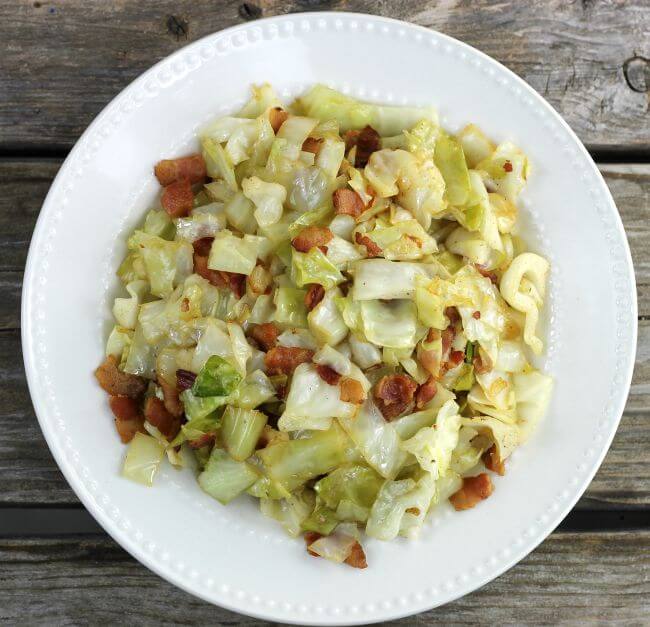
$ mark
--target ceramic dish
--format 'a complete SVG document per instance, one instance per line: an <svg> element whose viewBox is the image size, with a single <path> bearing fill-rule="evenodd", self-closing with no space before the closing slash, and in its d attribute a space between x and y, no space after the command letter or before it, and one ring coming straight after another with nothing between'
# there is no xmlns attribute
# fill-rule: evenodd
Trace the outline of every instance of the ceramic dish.
<svg viewBox="0 0 650 627"><path fill-rule="evenodd" d="M604 456L617 427L630 384L636 341L636 293L631 259L621 221L603 179L581 143L556 112L522 80L480 52L434 31L383 18L341 13L314 13L261 20L211 35L175 53L138 78L108 105L83 135L60 170L44 204L32 240L24 283L22 319L24 357L31 394L44 435L63 473L87 509L122 546L149 568L178 586L210 602L268 620L306 624L350 624L380 621L420 612L470 592L505 571L538 545L556 526L584 492ZM493 497L471 511L455 513L443 508L428 520L418 542L365 543L370 568L360 571L309 558L302 542L289 539L277 524L261 516L251 498L223 507L202 492L190 472L166 467L149 489L120 478L122 451L105 398L91 374L102 357L110 306L118 284L114 272L125 251L125 236L140 222L158 190L151 167L161 158L196 150L196 130L210 119L238 109L248 96L251 83L272 83L287 101L314 83L323 82L359 98L386 103L437 106L443 126L453 131L472 121L498 142L509 138L528 155L534 171L519 202L524 227L529 226L529 246L549 258L552 267L544 333L549 348L539 365L556 380L550 410L533 438L512 456L507 476L496 479Z"/></svg>

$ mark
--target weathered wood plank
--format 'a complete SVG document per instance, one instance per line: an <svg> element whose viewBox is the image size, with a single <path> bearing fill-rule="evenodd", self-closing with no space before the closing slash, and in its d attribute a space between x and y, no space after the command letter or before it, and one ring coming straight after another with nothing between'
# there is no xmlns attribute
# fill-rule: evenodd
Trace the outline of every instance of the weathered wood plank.
<svg viewBox="0 0 650 627"><path fill-rule="evenodd" d="M650 148L650 118L648 114L650 5L643 0L620 2L511 1L439 2L432 0L402 0L388 3L369 0L257 0L245 4L236 0L161 0L154 5L128 0L118 3L90 3L79 0L56 3L45 1L22 0L0 4L0 21L11 26L0 61L0 146L9 149L68 148L103 106L129 82L154 63L192 40L251 18L318 9L329 9L376 13L410 21L439 30L467 42L504 63L530 83L558 109L586 144L596 148Z"/></svg>
<svg viewBox="0 0 650 627"><path fill-rule="evenodd" d="M128 610L130 624L181 624L259 625L266 624L207 604L174 587L143 567L107 537L74 537L63 539L0 539L0 619L10 624L23 623L29 607L29 625L120 623ZM569 533L556 532L530 555L501 577L468 596L416 617L388 623L397 625L416 624L420 625L505 624L581 624L585 622L645 624L650 611L650 531L637 532Z"/></svg>

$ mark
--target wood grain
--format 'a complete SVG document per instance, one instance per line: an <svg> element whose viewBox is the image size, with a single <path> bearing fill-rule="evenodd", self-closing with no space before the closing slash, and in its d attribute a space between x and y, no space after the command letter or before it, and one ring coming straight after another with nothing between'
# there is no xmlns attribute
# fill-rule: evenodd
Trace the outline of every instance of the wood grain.
<svg viewBox="0 0 650 627"><path fill-rule="evenodd" d="M0 160L0 233L6 234L0 238L0 388L3 405L0 409L0 475L4 482L0 494L0 505L77 504L77 500L60 473L45 444L29 399L20 352L19 319L20 288L27 247L41 203L60 164L57 160ZM644 243L650 239L650 202L650 165L601 165L604 175L618 205L629 237L637 273L641 319L639 325L639 340L635 373L626 413L606 459L591 485L576 507L581 510L634 509L650 508L650 415L650 322L644 318L650 316L650 252Z"/></svg>
<svg viewBox="0 0 650 627"><path fill-rule="evenodd" d="M259 625L266 624L205 603L174 587L139 564L109 538L80 536L61 539L0 539L0 620L9 624L24 624L28 608L30 625L122 623L126 611L130 625L218 624L223 625ZM646 624L650 609L650 531L637 532L571 533L556 532L531 554L501 577L466 597L413 618L387 623L393 625L550 624L578 622ZM261 565L270 572L272 565Z"/></svg>
<svg viewBox="0 0 650 627"><path fill-rule="evenodd" d="M252 18L306 10L327 9L377 13L417 23L456 37L489 54L520 75L556 107L583 140L593 149L650 150L650 117L648 113L650 6L646 0L577 1L553 0L546 2L523 0L517 2L409 0L382 3L375 0L258 0L246 3L230 0L162 0L152 3L124 0L118 3L69 0L63 2L20 0L0 3L0 23L7 25L3 53L0 57L0 150L22 152L66 150L107 102L144 70L180 47L207 34Z"/></svg>

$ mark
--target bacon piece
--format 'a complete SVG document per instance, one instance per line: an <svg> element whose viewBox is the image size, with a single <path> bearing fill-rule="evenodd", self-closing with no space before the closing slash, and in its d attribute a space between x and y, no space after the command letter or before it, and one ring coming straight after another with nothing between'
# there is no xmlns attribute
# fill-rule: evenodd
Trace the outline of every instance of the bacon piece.
<svg viewBox="0 0 650 627"><path fill-rule="evenodd" d="M193 256L194 272L208 281L215 286L221 288L228 286L228 282L224 278L221 272L209 269L208 266L208 257L200 255L195 252Z"/></svg>
<svg viewBox="0 0 650 627"><path fill-rule="evenodd" d="M311 361L315 351L305 348L277 346L270 349L266 354L264 360L266 369L269 374L291 374L297 366L303 363Z"/></svg>
<svg viewBox="0 0 650 627"><path fill-rule="evenodd" d="M484 277L489 278L493 284L497 284L498 280L497 274L489 270L484 266L480 264L474 264L475 269Z"/></svg>
<svg viewBox="0 0 650 627"><path fill-rule="evenodd" d="M319 284L310 284L307 292L305 296L305 304L308 310L311 311L321 302L324 297L325 293L324 287Z"/></svg>
<svg viewBox="0 0 650 627"><path fill-rule="evenodd" d="M179 391L176 386L167 382L162 377L158 377L158 383L162 389L164 400L164 406L171 415L175 417L181 417L184 413L184 407L179 397Z"/></svg>
<svg viewBox="0 0 650 627"><path fill-rule="evenodd" d="M392 375L387 375L381 378L376 385L373 394L376 403L382 414L386 420L391 421L413 406L413 401L415 393L417 389L417 384L410 376L402 374L396 374Z"/></svg>
<svg viewBox="0 0 650 627"><path fill-rule="evenodd" d="M333 194L333 202L336 213L343 215L350 215L356 219L364 210L365 206L360 196L354 190L345 188L346 189L337 189Z"/></svg>
<svg viewBox="0 0 650 627"><path fill-rule="evenodd" d="M202 447L211 445L215 442L216 437L214 433L205 433L200 436L192 440L188 440L188 443L191 448L196 449L202 448Z"/></svg>
<svg viewBox="0 0 650 627"><path fill-rule="evenodd" d="M301 231L292 241L292 245L295 250L305 253L309 252L312 248L326 245L333 238L333 234L328 227L308 226Z"/></svg>
<svg viewBox="0 0 650 627"><path fill-rule="evenodd" d="M359 542L355 541L348 556L343 562L355 568L363 569L367 568L367 562L364 550Z"/></svg>
<svg viewBox="0 0 650 627"><path fill-rule="evenodd" d="M101 387L111 396L127 396L133 398L139 398L144 394L147 384L143 378L136 375L123 372L118 369L118 363L115 356L109 355L103 363L96 369L94 374Z"/></svg>
<svg viewBox="0 0 650 627"><path fill-rule="evenodd" d="M355 235L355 240L358 245L362 245L366 247L368 257L378 257L382 255L382 249L369 237L357 232Z"/></svg>
<svg viewBox="0 0 650 627"><path fill-rule="evenodd" d="M357 145L357 141L361 131L355 130L349 130L344 134L343 138L345 142L345 147L346 153L353 147Z"/></svg>
<svg viewBox="0 0 650 627"><path fill-rule="evenodd" d="M280 107L276 107L269 110L269 120L275 134L277 134L280 128L289 116L288 112L287 112Z"/></svg>
<svg viewBox="0 0 650 627"><path fill-rule="evenodd" d="M474 311L472 315L473 318L477 320L478 320L481 318L481 314L480 311Z"/></svg>
<svg viewBox="0 0 650 627"><path fill-rule="evenodd" d="M222 276L226 279L231 290L237 298L241 298L246 292L246 282L247 276L243 274L221 271Z"/></svg>
<svg viewBox="0 0 650 627"><path fill-rule="evenodd" d="M504 172L508 172L508 173L513 171L513 167L511 162L508 160L507 159L503 165Z"/></svg>
<svg viewBox="0 0 650 627"><path fill-rule="evenodd" d="M307 531L309 532L305 532L304 537L307 547L307 551L311 556L316 557L320 557L316 552L310 551L309 546L315 542L319 539L323 537L323 535L317 532L311 531Z"/></svg>
<svg viewBox="0 0 650 627"><path fill-rule="evenodd" d="M469 509L473 507L482 500L486 499L493 493L493 486L490 477L486 473L482 473L474 477L465 477L461 488L448 499L457 511Z"/></svg>
<svg viewBox="0 0 650 627"><path fill-rule="evenodd" d="M366 126L359 134L356 141L356 145L357 149L355 157L355 167L364 167L367 163L372 153L380 149L381 145L380 136L377 131L370 126Z"/></svg>
<svg viewBox="0 0 650 627"><path fill-rule="evenodd" d="M497 450L496 445L492 445L482 456L482 460L486 468L491 471L496 473L501 476L505 475L505 466L503 461L499 457Z"/></svg>
<svg viewBox="0 0 650 627"><path fill-rule="evenodd" d="M192 387L197 376L194 372L182 369L178 369L176 372L176 386L179 392L189 389Z"/></svg>
<svg viewBox="0 0 650 627"><path fill-rule="evenodd" d="M215 237L206 237L195 240L192 245L195 253L201 256L208 257Z"/></svg>
<svg viewBox="0 0 650 627"><path fill-rule="evenodd" d="M316 370L321 379L330 385L337 385L341 379L341 375L336 371L332 368L326 365L316 364Z"/></svg>
<svg viewBox="0 0 650 627"><path fill-rule="evenodd" d="M356 404L360 404L363 403L366 397L363 387L359 381L355 379L347 377L344 377L340 383L340 400L344 402L348 402Z"/></svg>
<svg viewBox="0 0 650 627"><path fill-rule="evenodd" d="M311 153L315 155L319 153L323 141L324 140L320 138L308 137L303 143L302 147L302 151Z"/></svg>
<svg viewBox="0 0 650 627"><path fill-rule="evenodd" d="M268 351L275 346L278 337L280 333L279 328L273 323L263 323L253 327L250 332L251 337L255 340L264 351Z"/></svg>
<svg viewBox="0 0 650 627"><path fill-rule="evenodd" d="M460 316L456 307L446 307L444 311L445 316L450 320L450 324L454 325L456 322L460 321Z"/></svg>
<svg viewBox="0 0 650 627"><path fill-rule="evenodd" d="M441 335L442 341L442 358L443 362L448 360L452 344L456 334L456 331L454 327L450 325L443 331Z"/></svg>
<svg viewBox="0 0 650 627"><path fill-rule="evenodd" d="M449 370L457 366L464 361L465 355L464 351L452 351L449 357L448 364Z"/></svg>
<svg viewBox="0 0 650 627"><path fill-rule="evenodd" d="M112 396L108 399L111 410L114 415L116 428L122 442L126 444L131 441L137 432L146 433L144 429L144 417L140 409L139 402L132 398L124 396Z"/></svg>
<svg viewBox="0 0 650 627"><path fill-rule="evenodd" d="M207 175L205 162L201 154L196 154L185 157L169 160L162 160L157 163L154 169L155 175L159 182L163 186L167 186L177 181L184 179L188 180L192 184L199 183L205 179Z"/></svg>
<svg viewBox="0 0 650 627"><path fill-rule="evenodd" d="M483 352L484 351L479 350L477 354L474 355L473 360L474 371L478 374L485 374L489 372L493 369L493 365L491 360L488 355Z"/></svg>
<svg viewBox="0 0 650 627"><path fill-rule="evenodd" d="M171 217L175 218L187 216L193 207L194 195L189 180L183 179L166 186L163 191L161 198L161 204L164 209Z"/></svg>
<svg viewBox="0 0 650 627"><path fill-rule="evenodd" d="M433 376L430 376L425 383L419 386L416 395L416 408L421 409L431 400L434 398L437 392L437 383Z"/></svg>
<svg viewBox="0 0 650 627"><path fill-rule="evenodd" d="M181 425L180 418L174 416L165 408L164 404L158 397L153 396L148 398L145 403L144 414L148 422L158 429L165 438L171 441L179 432Z"/></svg>

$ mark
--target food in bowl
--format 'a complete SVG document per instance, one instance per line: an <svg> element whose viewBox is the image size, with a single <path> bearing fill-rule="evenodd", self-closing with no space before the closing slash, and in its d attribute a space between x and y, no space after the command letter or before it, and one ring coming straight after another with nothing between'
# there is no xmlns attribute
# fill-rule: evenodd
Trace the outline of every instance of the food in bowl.
<svg viewBox="0 0 650 627"><path fill-rule="evenodd" d="M285 108L269 85L262 85L238 114L218 119L201 133L201 153L160 161L153 170L163 188L159 203L127 240L128 252L117 273L128 295L115 298L105 360L95 373L108 398L121 441L129 444L122 473L149 486L165 456L172 465L196 467L200 488L224 505L244 493L259 499L262 512L279 521L292 536L305 535L308 553L362 568L367 565L359 530L382 541L417 535L429 510L448 500L458 510L471 509L495 489L489 473L504 474L508 456L528 438L545 411L552 391L552 380L531 365L530 356L544 351L538 327L549 267L547 259L527 250L517 222L517 198L529 175L528 158L510 141L496 145L472 123L454 136L441 128L434 108L380 106L359 102L319 84Z"/></svg>

